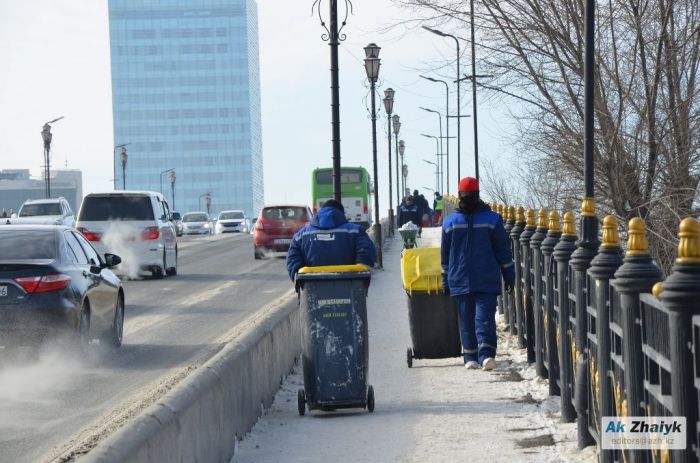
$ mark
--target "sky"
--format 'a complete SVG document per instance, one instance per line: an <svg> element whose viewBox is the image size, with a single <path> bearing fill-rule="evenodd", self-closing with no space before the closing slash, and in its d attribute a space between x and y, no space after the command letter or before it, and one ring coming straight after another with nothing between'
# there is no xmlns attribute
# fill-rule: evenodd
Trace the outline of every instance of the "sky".
<svg viewBox="0 0 700 463"><path fill-rule="evenodd" d="M0 0L0 107L0 169L30 168L34 176L40 176L43 156L41 129L45 122L65 115L52 126L52 167L82 169L84 192L111 190L113 137L107 0ZM362 165L372 173L372 141L369 90L363 65L364 46L373 41L382 47L380 77L377 87L378 182L381 214L388 210L387 121L381 100L387 86L396 90L394 111L402 120L400 138L406 141L405 161L409 169L408 186L429 196L436 185L435 168L422 160L436 161L435 141L420 134L439 135L438 116L419 109L423 106L445 114L445 93L443 84L428 82L418 76L424 74L452 82L456 73L454 42L429 33L415 25L408 27L401 25L411 18L411 11L396 6L389 0L353 0L353 10L343 31L347 36L339 52L340 81L341 165ZM330 51L317 15L311 15L312 0L258 0L265 202L311 203L311 169L332 166L330 67ZM485 104L479 106L479 160L503 161L511 151L503 134L510 129L505 109ZM462 119L461 176L473 175L472 119ZM451 142L450 191L456 191L456 141ZM471 114L471 87L462 86L462 114ZM456 112L456 91L452 85L450 97L450 113ZM469 73L466 54L462 59L462 74ZM328 0L323 0L323 14L327 21ZM450 135L456 134L456 122L453 118Z"/></svg>

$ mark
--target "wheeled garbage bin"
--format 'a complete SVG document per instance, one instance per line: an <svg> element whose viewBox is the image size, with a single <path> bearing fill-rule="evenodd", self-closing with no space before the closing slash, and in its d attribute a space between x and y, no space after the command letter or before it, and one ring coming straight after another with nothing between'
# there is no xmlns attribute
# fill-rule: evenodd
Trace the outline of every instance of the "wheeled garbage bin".
<svg viewBox="0 0 700 463"><path fill-rule="evenodd" d="M411 369L414 359L436 359L462 356L457 308L454 299L442 291L440 248L433 247L429 248L416 248L404 250L401 260L403 286L407 294L409 321L412 346L407 349L407 365Z"/></svg>
<svg viewBox="0 0 700 463"><path fill-rule="evenodd" d="M300 307L304 388L298 390L298 413L304 415L305 409L329 411L344 408L367 408L371 413L374 408L374 394L372 386L368 384L368 332L366 298L371 276L368 266L358 264L340 266L304 267L297 273L296 282L300 297Z"/></svg>

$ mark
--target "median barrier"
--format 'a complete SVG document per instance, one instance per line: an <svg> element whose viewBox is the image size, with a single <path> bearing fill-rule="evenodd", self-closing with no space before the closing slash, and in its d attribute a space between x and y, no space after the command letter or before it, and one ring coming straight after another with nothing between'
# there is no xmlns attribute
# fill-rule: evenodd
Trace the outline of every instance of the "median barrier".
<svg viewBox="0 0 700 463"><path fill-rule="evenodd" d="M235 442L248 432L266 408L270 406L284 376L289 373L300 352L300 327L297 298L271 309L257 318L249 320L238 336L213 357L136 418L97 446L80 460L86 462L128 462L132 463L191 462L228 462L234 454Z"/></svg>

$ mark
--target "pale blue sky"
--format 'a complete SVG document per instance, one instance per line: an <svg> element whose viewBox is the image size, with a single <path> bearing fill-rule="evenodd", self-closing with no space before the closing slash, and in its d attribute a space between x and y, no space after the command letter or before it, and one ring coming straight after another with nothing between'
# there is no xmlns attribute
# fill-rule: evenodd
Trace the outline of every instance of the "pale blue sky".
<svg viewBox="0 0 700 463"><path fill-rule="evenodd" d="M107 0L4 0L0 2L0 62L4 63L0 79L0 168L30 168L38 177L42 160L41 128L45 121L64 116L54 127L52 166L83 169L85 192L111 189L113 144ZM312 0L258 0L261 62L261 80L265 201L310 203L310 172L314 167L331 166L330 85L329 46L320 39L323 31L316 17L311 15ZM421 73L440 76L428 70L454 60L454 42L417 29L394 28L389 33L381 33L385 26L407 20L410 12L396 8L389 0L354 0L354 15L349 17L340 54L342 164L362 165L372 172L371 124L367 110L370 101L362 62L364 45L372 41L381 46L380 96L389 85L396 90L394 111L403 119L401 138L405 140L410 188L435 187L434 169L421 159L435 160L435 141L419 135L423 132L438 135L437 116L418 109L421 105L444 112L444 86L419 79ZM480 157L490 159L511 152L501 135L510 129L502 108L491 108L486 104L479 107ZM383 216L388 206L386 120L382 107L378 127L380 206ZM462 175L473 174L472 120L464 119L462 126ZM463 87L462 113L471 114L470 88ZM456 185L456 141L451 146L451 184ZM456 101L454 91L451 96L451 109L454 113ZM465 62L462 73L470 73ZM452 135L456 133L456 124L452 124Z"/></svg>

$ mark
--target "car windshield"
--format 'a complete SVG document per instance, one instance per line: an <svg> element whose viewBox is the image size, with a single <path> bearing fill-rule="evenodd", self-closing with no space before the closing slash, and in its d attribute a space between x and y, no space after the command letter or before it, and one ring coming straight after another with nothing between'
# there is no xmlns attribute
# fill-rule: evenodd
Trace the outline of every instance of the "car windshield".
<svg viewBox="0 0 700 463"><path fill-rule="evenodd" d="M228 220L243 219L245 215L241 212L235 211L233 212L225 212L220 214L219 219L220 220Z"/></svg>
<svg viewBox="0 0 700 463"><path fill-rule="evenodd" d="M32 204L24 204L19 213L19 217L49 216L54 215L61 215L62 213L61 208L59 203L32 203Z"/></svg>
<svg viewBox="0 0 700 463"><path fill-rule="evenodd" d="M104 196L88 196L84 198L79 215L79 221L94 221L125 220L148 221L154 220L154 215L149 196L141 195L108 195Z"/></svg>
<svg viewBox="0 0 700 463"><path fill-rule="evenodd" d="M14 230L7 228L0 231L0 260L4 261L11 260L55 259L56 255L56 233L52 230Z"/></svg>
<svg viewBox="0 0 700 463"><path fill-rule="evenodd" d="M308 219L305 207L271 207L263 209L262 215L264 219L273 220L295 220Z"/></svg>
<svg viewBox="0 0 700 463"><path fill-rule="evenodd" d="M202 213L188 213L183 217L182 221L185 222L207 222L208 218L206 214Z"/></svg>

